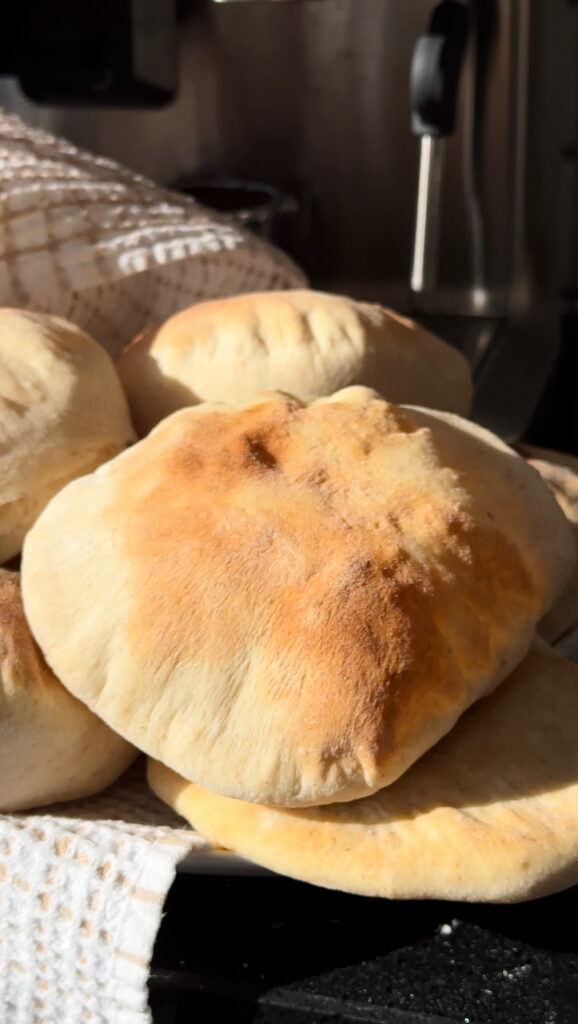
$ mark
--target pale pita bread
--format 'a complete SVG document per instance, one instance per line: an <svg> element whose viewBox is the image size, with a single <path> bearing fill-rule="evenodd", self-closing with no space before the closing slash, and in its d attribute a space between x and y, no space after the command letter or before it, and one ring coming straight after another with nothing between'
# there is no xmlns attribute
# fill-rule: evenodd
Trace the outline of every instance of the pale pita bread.
<svg viewBox="0 0 578 1024"><path fill-rule="evenodd" d="M157 328L148 331L127 347L117 363L138 432L142 436L164 417L182 407L204 401L246 402L262 391L277 389L305 399L329 394L352 384L369 385L389 401L431 407L468 415L472 396L472 380L469 365L461 353L416 323L378 305L312 290L286 290L242 295L206 301L180 311Z"/></svg>
<svg viewBox="0 0 578 1024"><path fill-rule="evenodd" d="M136 440L125 396L112 359L98 343L78 327L61 318L28 310L0 308L0 563L4 563L20 552L24 535L51 497L72 479L93 470Z"/></svg>
<svg viewBox="0 0 578 1024"><path fill-rule="evenodd" d="M64 688L47 666L29 630L22 607L18 574L0 568L0 812L16 811L91 795L100 791L113 782L137 756L137 751L112 731Z"/></svg>
<svg viewBox="0 0 578 1024"><path fill-rule="evenodd" d="M208 839L272 870L317 885L371 896L499 902L521 901L555 892L578 882L578 667L547 650L533 650L507 681L467 712L452 731L394 784L361 801L306 809L275 809L221 797L188 782L158 762L149 762L148 777L152 789Z"/></svg>

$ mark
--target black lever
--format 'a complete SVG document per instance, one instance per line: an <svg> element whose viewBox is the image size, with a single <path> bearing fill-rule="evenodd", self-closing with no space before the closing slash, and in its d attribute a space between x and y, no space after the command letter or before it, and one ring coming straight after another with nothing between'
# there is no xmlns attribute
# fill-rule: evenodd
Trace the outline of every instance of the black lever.
<svg viewBox="0 0 578 1024"><path fill-rule="evenodd" d="M444 0L434 9L427 34L418 38L414 49L411 67L410 90L412 117L412 130L414 134L441 137L451 134L454 130L459 80L468 34L469 12L466 6L457 0Z"/></svg>
<svg viewBox="0 0 578 1024"><path fill-rule="evenodd" d="M420 137L420 157L411 276L411 288L414 296L433 290L436 282L438 255L438 234L444 151L443 140L454 131L460 73L467 43L469 24L469 11L467 6L457 0L444 0L434 9L427 34L419 37L415 44L410 73L411 130Z"/></svg>

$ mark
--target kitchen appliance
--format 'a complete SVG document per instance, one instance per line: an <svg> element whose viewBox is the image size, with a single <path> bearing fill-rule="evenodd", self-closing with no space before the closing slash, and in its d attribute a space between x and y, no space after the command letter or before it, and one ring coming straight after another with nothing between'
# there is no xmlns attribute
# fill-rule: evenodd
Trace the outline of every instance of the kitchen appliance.
<svg viewBox="0 0 578 1024"><path fill-rule="evenodd" d="M525 432L536 444L549 440L578 453L572 385L576 338L578 90L575 86L578 10L566 0L475 0L437 5L427 0L265 0L255 3L232 0L113 0L83 4L54 0L50 5L22 2L7 15L0 50L0 102L26 119L182 190L205 188L205 202L236 184L244 204L227 212L239 215L255 182L271 200L283 197L283 214L266 229L304 265L314 286L391 304L418 317L469 355L477 377L474 417L511 439ZM516 909L376 901L329 893L214 858L194 872L180 875L169 898L151 973L151 1001L159 1024L196 1020L318 1022L355 1020L421 1024L438 1022L576 1024L578 953L575 931L564 924L576 913L576 890Z"/></svg>
<svg viewBox="0 0 578 1024"><path fill-rule="evenodd" d="M566 0L390 0L311 0L244 2L225 0L117 0L79 5L71 0L55 0L48 7L39 0L22 1L9 15L1 50L0 101L30 121L115 158L168 185L186 181L260 183L290 198L294 211L278 220L279 240L307 270L314 286L385 302L412 313L468 354L478 379L474 416L507 437L518 436L531 417L560 348L560 289L565 285L562 256L572 209L571 183L564 169L563 148L573 142L577 100L573 77L578 22L575 6ZM447 124L427 123L442 114Z"/></svg>

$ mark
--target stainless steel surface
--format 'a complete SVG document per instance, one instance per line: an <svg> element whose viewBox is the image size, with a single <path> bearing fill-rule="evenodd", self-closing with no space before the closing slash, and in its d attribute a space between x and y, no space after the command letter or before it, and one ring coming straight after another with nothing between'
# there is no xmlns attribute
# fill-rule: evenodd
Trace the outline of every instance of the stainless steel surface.
<svg viewBox="0 0 578 1024"><path fill-rule="evenodd" d="M454 344L463 352L472 367L475 389L472 413L473 419L511 443L520 439L530 423L560 349L559 310L555 301L547 300L533 303L525 309L504 317L420 315L419 319L427 329Z"/></svg>
<svg viewBox="0 0 578 1024"><path fill-rule="evenodd" d="M441 195L446 139L425 135L420 140L420 152L416 207L416 213L410 282L412 293L432 292L436 287L439 258L440 214Z"/></svg>
<svg viewBox="0 0 578 1024"><path fill-rule="evenodd" d="M474 0L472 7L473 22L462 84L459 133L448 144L448 160L445 178L439 243L443 257L438 278L430 290L411 297L414 310L476 315L503 315L526 304L536 284L531 278L525 246L527 103L531 8L528 0L513 0L497 3Z"/></svg>
<svg viewBox="0 0 578 1024"><path fill-rule="evenodd" d="M486 427L509 443L520 440L531 421L550 373L553 369L560 346L559 311L555 303L546 302L531 305L496 322L492 340L479 362L475 376L475 392L471 415L474 421Z"/></svg>

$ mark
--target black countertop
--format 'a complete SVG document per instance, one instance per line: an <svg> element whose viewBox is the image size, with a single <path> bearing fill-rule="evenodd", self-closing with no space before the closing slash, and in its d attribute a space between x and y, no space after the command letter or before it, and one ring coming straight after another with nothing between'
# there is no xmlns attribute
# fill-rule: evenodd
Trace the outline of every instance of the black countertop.
<svg viewBox="0 0 578 1024"><path fill-rule="evenodd" d="M578 888L540 900L509 906L378 900L329 891L276 876L242 877L179 875L168 898L154 954L150 985L155 1024L274 1022L278 1024L314 1024L358 1021L400 1024L578 1024Z"/></svg>

